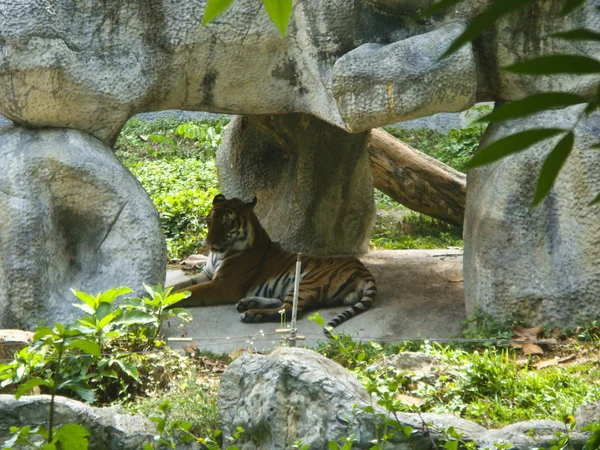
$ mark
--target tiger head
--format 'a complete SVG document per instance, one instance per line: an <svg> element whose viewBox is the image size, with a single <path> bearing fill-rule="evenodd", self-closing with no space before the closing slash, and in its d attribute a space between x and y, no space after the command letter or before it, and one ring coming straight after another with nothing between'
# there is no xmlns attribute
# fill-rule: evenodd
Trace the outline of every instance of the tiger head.
<svg viewBox="0 0 600 450"><path fill-rule="evenodd" d="M227 199L223 194L218 194L213 201L213 207L207 219L208 227L208 234L206 240L211 252L220 253L228 253L242 251L250 247L254 244L258 229L263 231L254 213L253 209L257 202L256 196L253 201L247 203L237 198Z"/></svg>

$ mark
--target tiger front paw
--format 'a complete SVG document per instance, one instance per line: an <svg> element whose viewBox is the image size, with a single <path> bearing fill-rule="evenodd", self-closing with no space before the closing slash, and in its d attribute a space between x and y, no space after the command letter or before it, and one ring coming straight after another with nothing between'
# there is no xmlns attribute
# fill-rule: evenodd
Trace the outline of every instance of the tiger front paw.
<svg viewBox="0 0 600 450"><path fill-rule="evenodd" d="M249 310L249 309L253 309L257 307L258 303L254 300L250 298L242 298L236 305L236 309L240 312L245 312Z"/></svg>
<svg viewBox="0 0 600 450"><path fill-rule="evenodd" d="M255 312L251 311L245 311L247 312L243 312L240 316L241 321L245 323L252 323L263 322L263 315L260 313Z"/></svg>

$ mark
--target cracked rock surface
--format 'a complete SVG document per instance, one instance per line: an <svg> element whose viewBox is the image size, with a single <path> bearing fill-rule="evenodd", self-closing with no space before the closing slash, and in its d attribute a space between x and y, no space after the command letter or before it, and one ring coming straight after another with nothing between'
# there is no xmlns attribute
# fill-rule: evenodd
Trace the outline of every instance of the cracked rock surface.
<svg viewBox="0 0 600 450"><path fill-rule="evenodd" d="M18 327L26 329L42 323L69 322L81 314L71 304L76 301L69 288L83 290L94 295L110 287L126 285L142 293L144 283L153 284L165 282L166 247L156 210L150 199L139 183L122 165L107 146L85 133L74 130L33 130L10 126L0 130L0 158L3 167L0 177L0 328Z"/></svg>

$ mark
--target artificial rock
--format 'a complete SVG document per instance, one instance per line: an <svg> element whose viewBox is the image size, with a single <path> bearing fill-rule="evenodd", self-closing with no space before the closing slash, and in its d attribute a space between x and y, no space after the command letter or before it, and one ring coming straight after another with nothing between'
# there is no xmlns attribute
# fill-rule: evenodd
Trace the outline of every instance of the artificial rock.
<svg viewBox="0 0 600 450"><path fill-rule="evenodd" d="M338 128L305 113L273 116L235 116L227 127L217 158L220 190L228 197L237 197L250 201L256 195L258 202L254 210L273 241L280 242L287 250L315 255L348 254L365 253L368 249L368 242L375 218L372 176L366 147L369 139L368 132L351 135Z"/></svg>
<svg viewBox="0 0 600 450"><path fill-rule="evenodd" d="M500 320L509 319L513 313L531 325L541 325L549 322L559 327L575 327L579 318L599 317L600 305L598 301L600 266L600 248L597 243L600 232L600 205L588 205L600 191L600 153L587 149L600 137L583 120L575 130L576 138L573 150L546 199L534 208L530 207L535 190L538 175L545 159L561 136L538 143L530 149L468 173L465 226L464 279L467 314L483 313ZM576 121L582 107L576 107L552 111L508 123L490 125L482 141L482 147L512 133L534 128L570 128Z"/></svg>
<svg viewBox="0 0 600 450"><path fill-rule="evenodd" d="M143 295L143 282L152 285L165 282L166 247L157 212L150 199L137 180L122 165L107 146L84 132L73 130L34 130L11 126L0 129L0 158L3 168L0 178L0 327L30 328L43 323L53 325L55 321L66 323L82 314L71 304L77 301L69 289L74 288L94 295L109 288L126 285Z"/></svg>

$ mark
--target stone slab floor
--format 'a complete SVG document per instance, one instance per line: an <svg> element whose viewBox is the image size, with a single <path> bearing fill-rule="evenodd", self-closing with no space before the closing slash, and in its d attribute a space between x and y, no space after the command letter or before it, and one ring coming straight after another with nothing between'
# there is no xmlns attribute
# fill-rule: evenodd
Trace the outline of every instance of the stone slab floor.
<svg viewBox="0 0 600 450"><path fill-rule="evenodd" d="M378 294L372 309L340 325L337 330L364 340L392 341L459 337L461 326L466 317L463 296L462 269L462 251L453 249L433 250L383 250L373 251L360 258L372 272L378 284ZM194 320L180 328L179 324L172 321L164 330L168 337L190 337L198 348L219 353L229 352L248 347L261 351L277 346L282 336L274 332L281 326L277 323L246 324L241 322L234 305L189 308ZM298 321L299 334L304 335L306 340L298 342L298 346L315 346L317 342L325 339L321 327L307 319L315 312L307 311ZM181 270L169 270L166 285L171 285L182 280L187 275ZM326 322L345 308L339 307L319 310ZM189 346L190 342L170 342L174 347Z"/></svg>

